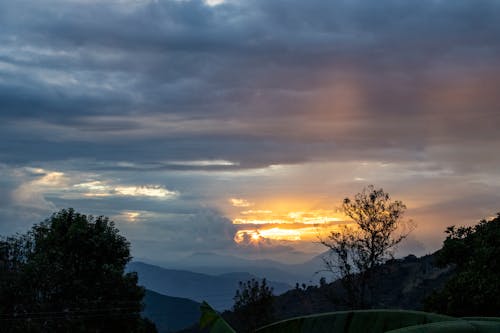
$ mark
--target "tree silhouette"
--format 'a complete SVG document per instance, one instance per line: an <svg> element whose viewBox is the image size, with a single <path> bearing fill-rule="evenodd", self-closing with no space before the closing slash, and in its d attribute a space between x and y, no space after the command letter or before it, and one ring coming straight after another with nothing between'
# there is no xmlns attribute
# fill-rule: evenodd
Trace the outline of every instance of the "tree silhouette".
<svg viewBox="0 0 500 333"><path fill-rule="evenodd" d="M119 234L113 223L106 217L93 217L78 213L71 209L59 211L43 222L35 225L27 234L5 238L0 244L0 309L8 331L63 332L71 331L82 332L115 332L119 331L136 332L155 331L154 325L140 318L144 288L137 286L137 273L125 273L125 266L131 259L128 241Z"/></svg>
<svg viewBox="0 0 500 333"><path fill-rule="evenodd" d="M372 184L356 195L353 199L345 198L343 202L343 213L354 221L353 225L342 225L339 231L331 232L327 239L322 239L321 243L329 249L329 256L324 258L326 268L340 277L347 294L348 305L352 308L362 308L367 306L367 302L370 276L374 269L392 257L396 246L405 239L414 227L412 222L403 220L403 216L406 206L400 201L392 201L389 194L380 189L375 189Z"/></svg>
<svg viewBox="0 0 500 333"><path fill-rule="evenodd" d="M437 264L441 266L452 265L456 266L456 273L446 284L443 289L432 294L426 301L425 306L427 310L458 316L500 316L500 213L489 221L483 220L474 227L449 227L446 231L447 237L442 248L437 254Z"/></svg>
<svg viewBox="0 0 500 333"><path fill-rule="evenodd" d="M264 279L260 282L257 280L252 278L251 280L244 282L239 281L239 288L236 292L234 299L235 302L233 308L234 316L234 320L239 328L238 331L245 332L252 332L257 328L271 322L274 318L273 313L273 289L267 285L266 279Z"/></svg>

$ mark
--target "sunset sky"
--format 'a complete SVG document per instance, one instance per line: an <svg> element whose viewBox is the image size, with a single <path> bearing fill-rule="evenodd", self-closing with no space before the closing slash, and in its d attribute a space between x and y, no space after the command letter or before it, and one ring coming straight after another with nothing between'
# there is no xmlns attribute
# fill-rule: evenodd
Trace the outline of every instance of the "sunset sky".
<svg viewBox="0 0 500 333"><path fill-rule="evenodd" d="M0 0L0 235L22 232L61 208L73 207L83 213L109 216L131 242L133 256L158 260L179 257L195 252L212 252L254 258L272 258L295 263L325 250L315 242L345 220L340 209L343 197L351 197L371 183L407 205L406 217L418 225L399 253L427 254L440 247L447 225L473 224L500 212L500 1L494 0L287 0L69 0L17 1Z"/></svg>

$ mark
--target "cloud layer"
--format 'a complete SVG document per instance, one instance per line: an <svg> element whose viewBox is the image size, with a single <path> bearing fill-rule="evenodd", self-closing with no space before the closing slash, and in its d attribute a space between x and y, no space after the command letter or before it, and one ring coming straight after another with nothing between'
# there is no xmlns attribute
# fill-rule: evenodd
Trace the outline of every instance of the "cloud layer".
<svg viewBox="0 0 500 333"><path fill-rule="evenodd" d="M213 224L213 233L203 232L217 250L231 242L234 234L222 240L207 235L226 235L216 224L238 215L228 199L247 198L253 209L267 210L266 201L302 198L322 209L370 183L387 188L404 198L419 219L422 238L441 231L444 225L481 218L496 213L499 196L500 98L496 87L500 86L500 3L494 0L350 1L168 1L20 1L0 1L0 158L1 164L0 227L4 233L21 230L12 222L19 207L24 207L25 226L51 211L70 205L126 220L149 221L135 224L128 234L170 248L182 248L183 237L166 237L167 232L191 233Z"/></svg>

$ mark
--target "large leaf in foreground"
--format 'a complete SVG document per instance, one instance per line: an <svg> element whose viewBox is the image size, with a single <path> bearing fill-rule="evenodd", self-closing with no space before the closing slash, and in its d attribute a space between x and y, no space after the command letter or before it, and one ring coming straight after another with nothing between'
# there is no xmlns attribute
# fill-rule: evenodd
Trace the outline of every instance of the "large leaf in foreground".
<svg viewBox="0 0 500 333"><path fill-rule="evenodd" d="M500 318L484 318L487 320L466 320L460 319L455 321L439 322L422 325L412 326L390 331L386 333L500 333Z"/></svg>
<svg viewBox="0 0 500 333"><path fill-rule="evenodd" d="M200 326L202 328L209 328L211 333L236 333L230 325L213 309L206 302L202 302L200 307L201 311Z"/></svg>
<svg viewBox="0 0 500 333"><path fill-rule="evenodd" d="M336 312L307 316L299 317L271 324L257 330L258 333L329 333L333 332L338 333L381 333L405 327L445 321L455 321L460 319L447 316L416 311L394 310L361 310L359 311L348 311Z"/></svg>

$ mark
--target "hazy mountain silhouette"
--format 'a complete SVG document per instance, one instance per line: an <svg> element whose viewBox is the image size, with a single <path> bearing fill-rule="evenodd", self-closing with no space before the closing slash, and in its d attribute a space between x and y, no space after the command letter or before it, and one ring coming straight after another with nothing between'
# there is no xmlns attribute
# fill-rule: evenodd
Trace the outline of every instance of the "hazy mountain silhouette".
<svg viewBox="0 0 500 333"><path fill-rule="evenodd" d="M189 299L183 298L166 296L147 289L143 300L145 304L143 315L153 321L157 328L159 333L166 333L180 330L193 325L199 320L200 314L200 304Z"/></svg>
<svg viewBox="0 0 500 333"><path fill-rule="evenodd" d="M234 272L246 272L257 277L275 281L280 281L292 285L299 283L314 284L318 282L322 274L314 274L323 268L323 262L320 255L314 257L302 263L296 264L285 264L277 261L266 259L259 259L253 260L227 255L221 255L208 252L195 253L178 261L168 262L156 262L146 261L146 262L169 269L180 270L187 270L193 272L212 275L217 275Z"/></svg>
<svg viewBox="0 0 500 333"><path fill-rule="evenodd" d="M200 302L205 300L218 310L222 310L231 308L233 304L233 299L235 292L239 285L239 281L246 281L256 277L246 272L235 272L218 275L211 275L181 270L177 270L167 269L157 266L140 262L133 262L128 265L128 271L137 271L139 279L139 284L144 286L148 289L166 295L177 297L188 298ZM275 294L281 294L292 287L286 283L269 281L269 285L273 287Z"/></svg>

